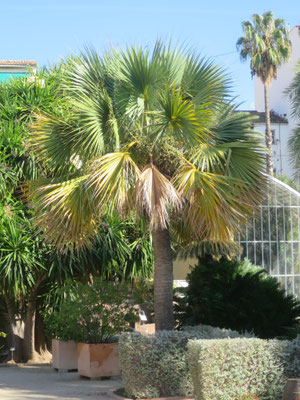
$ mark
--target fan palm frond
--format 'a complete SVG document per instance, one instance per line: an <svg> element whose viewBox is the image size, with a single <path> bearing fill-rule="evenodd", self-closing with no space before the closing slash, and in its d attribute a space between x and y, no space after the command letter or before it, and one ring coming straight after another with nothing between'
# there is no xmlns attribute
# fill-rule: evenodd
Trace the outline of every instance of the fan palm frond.
<svg viewBox="0 0 300 400"><path fill-rule="evenodd" d="M91 165L91 169L92 171L87 182L88 187L92 188L93 196L93 200L97 206L97 209L100 210L107 206L114 208L115 207L119 212L123 212L127 201L129 207L131 189L140 174L140 170L131 157L129 150L135 144L132 143L122 151L113 153L109 153L102 157L93 161Z"/></svg>
<svg viewBox="0 0 300 400"><path fill-rule="evenodd" d="M241 221L245 222L249 211L249 205L246 201L242 201L245 182L224 176L201 171L187 161L186 164L179 169L174 179L174 186L178 191L186 200L185 206L183 210L185 217L184 223L191 227L194 235L201 241L207 239L212 242L226 242L233 239L234 232L238 231L238 226Z"/></svg>
<svg viewBox="0 0 300 400"><path fill-rule="evenodd" d="M195 104L200 105L207 104L207 108L215 108L221 102L228 98L228 92L231 85L231 81L222 68L214 63L213 61L193 54L187 56L184 72L181 83L183 90L186 96L192 99Z"/></svg>
<svg viewBox="0 0 300 400"><path fill-rule="evenodd" d="M35 120L31 127L30 137L29 137L31 146L39 162L43 164L47 164L47 167L52 170L57 169L60 173L71 168L72 167L71 158L74 153L74 126L67 121L52 115L40 114L35 115Z"/></svg>
<svg viewBox="0 0 300 400"><path fill-rule="evenodd" d="M64 73L63 84L64 82L64 90L72 96L78 99L83 93L87 96L94 93L95 89L99 89L103 84L105 73L105 64L96 51L92 48L87 46L80 56L69 59L63 69Z"/></svg>
<svg viewBox="0 0 300 400"><path fill-rule="evenodd" d="M165 133L169 133L169 135L173 137L179 142L184 142L186 147L190 147L198 142L204 142L209 137L209 129L206 127L210 125L211 118L211 114L210 110L205 109L205 105L195 107L195 106L191 101L184 99L181 89L176 90L175 85L170 90L168 87L159 100L162 110L159 116L161 127L160 133L158 133L157 138L163 137Z"/></svg>
<svg viewBox="0 0 300 400"><path fill-rule="evenodd" d="M47 241L54 243L57 247L61 249L70 242L71 246L78 246L85 245L89 240L88 236L94 228L95 224L95 205L92 201L93 197L87 182L89 175L84 175L66 180L60 179L42 180L29 184L29 192L31 197L34 201L36 211L37 219L36 223L40 231L44 231Z"/></svg>

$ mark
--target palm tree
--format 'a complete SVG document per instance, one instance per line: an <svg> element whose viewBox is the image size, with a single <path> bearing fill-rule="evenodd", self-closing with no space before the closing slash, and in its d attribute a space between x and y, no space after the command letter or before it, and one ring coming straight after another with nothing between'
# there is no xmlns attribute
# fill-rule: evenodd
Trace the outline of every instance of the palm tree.
<svg viewBox="0 0 300 400"><path fill-rule="evenodd" d="M208 60L182 50L157 42L152 52L140 47L129 47L125 52L112 50L101 58L92 50L87 50L80 59L73 60L65 71L64 91L65 115L37 114L31 137L31 144L37 157L53 174L54 178L35 181L30 184L32 200L35 205L38 226L45 231L48 239L62 250L67 243L76 247L84 246L92 240L96 224L102 214L115 209L121 216L133 211L146 220L152 233L154 257L154 301L156 330L173 329L173 258L170 235L186 242L208 240L214 244L231 240L238 227L259 203L263 189L262 173L264 158L260 140L252 131L250 114L236 113L234 105L228 103L229 80L221 69Z"/></svg>
<svg viewBox="0 0 300 400"><path fill-rule="evenodd" d="M286 62L290 56L291 50L291 43L289 37L289 30L286 23L283 19L274 19L273 11L265 11L263 15L252 14L252 23L249 21L242 21L242 27L244 32L244 36L239 38L237 42L237 48L240 52L241 61L246 61L249 57L251 60L250 67L252 76L257 75L261 80L264 86L265 109L266 121L266 144L268 151L266 159L267 173L273 176L272 144L273 140L270 125L270 118L269 95L268 89L272 79L277 77L277 68L282 62Z"/></svg>
<svg viewBox="0 0 300 400"><path fill-rule="evenodd" d="M292 107L292 115L298 122L298 126L294 130L291 135L288 142L289 150L291 156L292 164L294 171L294 177L297 182L300 183L300 61L298 61L296 69L296 73L294 78L292 82L288 88L286 92L290 100Z"/></svg>

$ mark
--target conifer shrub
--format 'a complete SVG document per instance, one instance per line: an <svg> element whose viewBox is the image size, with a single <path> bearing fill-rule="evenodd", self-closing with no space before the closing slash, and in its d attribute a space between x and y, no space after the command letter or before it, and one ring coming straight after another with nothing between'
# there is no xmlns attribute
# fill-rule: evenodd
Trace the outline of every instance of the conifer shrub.
<svg viewBox="0 0 300 400"><path fill-rule="evenodd" d="M295 337L299 331L300 303L292 295L287 295L276 278L269 276L263 268L253 265L249 261L229 260L223 256L219 261L209 256L204 256L187 276L188 288L180 289L184 296L177 298L177 304L175 310L177 320L180 327L204 324L235 330L239 332L248 331L253 331L256 336L262 338L273 338L278 337L291 339Z"/></svg>

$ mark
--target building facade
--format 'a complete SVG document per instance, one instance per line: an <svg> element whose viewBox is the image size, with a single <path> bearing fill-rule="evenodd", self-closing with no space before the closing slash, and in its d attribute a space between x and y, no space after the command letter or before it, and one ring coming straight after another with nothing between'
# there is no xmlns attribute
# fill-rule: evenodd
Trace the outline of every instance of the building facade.
<svg viewBox="0 0 300 400"><path fill-rule="evenodd" d="M27 60L12 61L14 60L0 60L0 82L5 81L13 77L17 77L24 76L31 70L35 72L37 68L37 62L33 60L25 61Z"/></svg>
<svg viewBox="0 0 300 400"><path fill-rule="evenodd" d="M287 141L289 134L289 128L290 130L289 122L286 117L286 115L280 115L271 110L270 114L271 130L273 138L272 151L274 167L274 173L278 176L283 175L287 176L291 178L293 173L292 169L290 165L287 145ZM257 131L261 132L264 138L266 131L266 127L265 112L252 111L246 110L257 118L252 127Z"/></svg>

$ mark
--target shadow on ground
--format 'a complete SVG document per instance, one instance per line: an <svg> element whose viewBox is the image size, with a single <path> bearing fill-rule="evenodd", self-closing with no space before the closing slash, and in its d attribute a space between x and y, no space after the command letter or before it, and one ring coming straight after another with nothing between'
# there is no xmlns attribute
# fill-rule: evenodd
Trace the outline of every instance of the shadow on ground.
<svg viewBox="0 0 300 400"><path fill-rule="evenodd" d="M121 378L113 378L109 380L92 380L80 379L76 372L65 373L56 372L51 366L45 365L24 365L20 366L0 366L0 399L3 400L61 400L78 400L87 399L91 400L102 399L111 399L115 397L113 391L122 386Z"/></svg>

